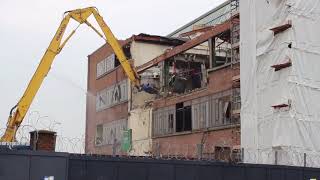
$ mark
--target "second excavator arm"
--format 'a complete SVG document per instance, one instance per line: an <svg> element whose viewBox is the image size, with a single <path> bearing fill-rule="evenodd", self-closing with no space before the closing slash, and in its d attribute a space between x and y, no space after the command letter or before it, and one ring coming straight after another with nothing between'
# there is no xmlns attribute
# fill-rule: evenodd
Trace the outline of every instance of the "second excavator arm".
<svg viewBox="0 0 320 180"><path fill-rule="evenodd" d="M22 97L17 104L11 109L7 124L7 127L4 134L1 138L0 142L11 142L15 141L15 136L17 131L29 109L31 104L42 84L50 69L53 62L55 58L61 51L67 42L76 31L77 30L73 30L69 36L62 42L63 37L70 19L73 19L79 23L79 25L84 24L88 25L90 27L102 37L104 37L109 45L111 46L120 63L128 77L135 86L138 87L140 86L140 82L139 78L137 74L127 59L118 41L115 37L112 32L98 12L96 8L92 7L82 9L78 9L66 12L62 21L55 35L41 60L37 68ZM103 35L89 23L88 18L93 15L100 27L103 33Z"/></svg>

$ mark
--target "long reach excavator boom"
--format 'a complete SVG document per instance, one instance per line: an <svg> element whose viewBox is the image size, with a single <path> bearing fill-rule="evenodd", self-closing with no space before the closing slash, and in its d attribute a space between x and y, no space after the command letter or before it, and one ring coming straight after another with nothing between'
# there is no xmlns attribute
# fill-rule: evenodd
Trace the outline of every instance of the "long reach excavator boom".
<svg viewBox="0 0 320 180"><path fill-rule="evenodd" d="M97 9L93 7L89 7L87 8L74 10L65 12L64 17L57 31L45 53L31 80L28 85L22 97L16 105L11 109L7 124L6 130L4 134L1 138L0 142L14 142L16 133L24 118L27 113L30 106L40 87L48 73L55 58L61 51L67 42L72 36L76 31L77 28L71 32L69 36L68 35L62 43L62 39L69 23L70 19L76 20L79 24L78 28L81 24L86 24L96 32L100 36L105 39L110 46L111 46L126 74L131 81L136 87L140 87L140 82L139 77L136 72L134 68L132 68L119 43L108 26L100 15ZM101 29L103 34L99 32L96 28L91 25L87 19L92 15L93 15Z"/></svg>

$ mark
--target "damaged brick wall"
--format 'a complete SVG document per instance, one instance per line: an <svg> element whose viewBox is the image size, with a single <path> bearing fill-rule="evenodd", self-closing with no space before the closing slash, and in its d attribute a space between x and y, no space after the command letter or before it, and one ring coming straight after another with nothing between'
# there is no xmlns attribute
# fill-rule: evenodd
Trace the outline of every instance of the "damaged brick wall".
<svg viewBox="0 0 320 180"><path fill-rule="evenodd" d="M200 129L176 133L171 133L167 135L161 136L153 136L153 152L163 153L164 154L171 155L187 153L191 157L197 157L197 145L202 144L206 146L206 151L212 155L214 155L215 147L228 147L231 149L240 145L240 138L239 123L231 123L230 125L221 127L206 129ZM230 68L230 66L226 66L210 71L209 69L208 82L208 87L194 91L194 92L183 95L179 95L170 97L162 98L155 100L153 104L154 110L155 112L158 109L170 107L175 107L179 103L185 102L192 101L224 92L229 92L230 95L232 87L234 74L239 74L239 71L234 69ZM175 124L173 126L175 129Z"/></svg>
<svg viewBox="0 0 320 180"><path fill-rule="evenodd" d="M87 101L86 124L86 145L85 152L88 153L107 154L111 154L114 150L114 145L107 145L97 146L95 142L96 131L98 125L109 123L116 120L127 119L128 117L128 103L126 102L116 105L111 108L101 110L97 112L96 107L96 95L102 90L112 86L117 83L127 79L124 70L119 66L117 67L106 75L102 76L97 79L97 64L102 61L109 56L113 54L113 50L110 46L106 44L100 48L92 54L88 56L88 83L87 87L88 91L87 96ZM126 42L124 41L120 41L123 46Z"/></svg>
<svg viewBox="0 0 320 180"><path fill-rule="evenodd" d="M234 133L235 129L228 128L224 129L223 128L212 131L203 132L199 131L186 133L174 136L161 137L153 139L153 153L157 154L157 153L163 156L170 156L174 157L175 156L179 157L192 158L197 158L200 152L199 148L198 150L199 145L203 144L202 155L209 157L213 159L217 153L215 150L216 147L230 147L231 150L240 144L240 138L234 138Z"/></svg>

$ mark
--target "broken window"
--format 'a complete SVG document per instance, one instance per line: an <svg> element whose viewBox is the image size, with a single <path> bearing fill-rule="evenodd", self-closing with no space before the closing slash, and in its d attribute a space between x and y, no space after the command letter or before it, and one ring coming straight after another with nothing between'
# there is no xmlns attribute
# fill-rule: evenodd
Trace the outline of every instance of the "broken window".
<svg viewBox="0 0 320 180"><path fill-rule="evenodd" d="M230 31L226 31L218 36L213 38L209 40L210 52L210 68L216 68L231 63L231 46Z"/></svg>
<svg viewBox="0 0 320 180"><path fill-rule="evenodd" d="M115 68L121 65L121 64L118 59L117 57L114 62L114 66Z"/></svg>
<svg viewBox="0 0 320 180"><path fill-rule="evenodd" d="M97 68L96 69L97 73L96 77L98 78L102 76L105 72L106 66L106 61L104 60L102 61L97 64Z"/></svg>
<svg viewBox="0 0 320 180"><path fill-rule="evenodd" d="M201 129L209 127L209 100L211 100L207 97L203 97L205 98L201 98L193 100L192 101L192 128L195 129Z"/></svg>
<svg viewBox="0 0 320 180"><path fill-rule="evenodd" d="M240 117L241 101L240 88L234 88L232 91L233 94L232 99L233 97L232 102L232 121L235 122L240 122Z"/></svg>
<svg viewBox="0 0 320 180"><path fill-rule="evenodd" d="M231 110L230 91L225 91L227 92L218 93L214 95L196 99L192 100L192 129L196 130L199 129L214 127L226 125L231 124Z"/></svg>
<svg viewBox="0 0 320 180"><path fill-rule="evenodd" d="M121 99L121 94L122 96L121 92L121 88L120 84L116 84L118 85L115 85L111 91L113 92L112 96L111 100L112 98L112 102L117 103L119 103Z"/></svg>
<svg viewBox="0 0 320 180"><path fill-rule="evenodd" d="M207 96L196 99L190 101L179 103L172 107L167 107L156 110L153 111L152 130L152 136L158 136L172 134L177 132L181 132L222 126L228 125L236 123L235 121L231 121L232 117L231 105L232 105L230 100L231 96L231 90L222 92L209 96Z"/></svg>
<svg viewBox="0 0 320 180"><path fill-rule="evenodd" d="M222 113L223 123L224 125L229 124L230 124L231 120L231 106L230 97L228 97L220 99L220 101L223 105L223 113L222 111L223 115Z"/></svg>
<svg viewBox="0 0 320 180"><path fill-rule="evenodd" d="M95 144L98 145L102 145L103 141L103 125L97 125L96 130L96 137Z"/></svg>
<svg viewBox="0 0 320 180"><path fill-rule="evenodd" d="M153 112L152 129L152 135L155 136L160 136L174 133L175 113L175 107L166 107L168 108L163 108L158 110L154 110Z"/></svg>
<svg viewBox="0 0 320 180"><path fill-rule="evenodd" d="M97 125L96 130L96 145L108 145L117 144L121 143L123 134L123 131L127 129L127 120L123 119L124 120L119 120L110 122L108 123Z"/></svg>
<svg viewBox="0 0 320 180"><path fill-rule="evenodd" d="M189 92L195 89L197 89L201 88L205 86L205 84L202 80L206 79L206 74L203 73L207 71L204 64L200 62L186 62L178 60L175 60L169 64L169 72L166 71L166 74L170 76L166 77L168 78L167 90L171 93L177 93L179 94Z"/></svg>
<svg viewBox="0 0 320 180"><path fill-rule="evenodd" d="M214 127L226 125L231 123L231 110L230 91L226 91L226 92L219 93L211 96L210 105L210 120L209 125L210 127Z"/></svg>
<svg viewBox="0 0 320 180"><path fill-rule="evenodd" d="M113 70L116 66L115 67L116 58L115 54L112 54L109 56L108 57L97 64L97 78L99 78L106 74L107 73Z"/></svg>
<svg viewBox="0 0 320 180"><path fill-rule="evenodd" d="M110 108L110 107L126 101L128 100L128 87L127 80L124 80L122 81L97 93L96 102L96 111L100 111L105 109Z"/></svg>
<svg viewBox="0 0 320 180"><path fill-rule="evenodd" d="M202 71L201 66L202 64L198 62L191 62L187 63L180 61L176 61L174 62L173 63L173 67L174 65L176 69L169 81L169 85L171 86L171 90L176 93L182 93L193 90L194 89L201 88L202 86L202 82L201 84L202 78Z"/></svg>
<svg viewBox="0 0 320 180"><path fill-rule="evenodd" d="M186 51L186 52L178 54L171 58L161 64L161 77L160 81L162 87L162 91L165 92L165 95L175 93L179 94L191 92L191 91L205 87L206 87L207 83L207 71L206 71L209 67L209 51L208 42L204 43Z"/></svg>
<svg viewBox="0 0 320 180"><path fill-rule="evenodd" d="M158 136L163 135L161 131L161 127L162 115L162 111L160 110L154 110L153 113L152 119L153 117L152 124L152 136Z"/></svg>
<svg viewBox="0 0 320 180"><path fill-rule="evenodd" d="M231 104L229 100L228 102L224 102L224 107L223 112L224 114L222 115L226 118L224 119L230 119L231 115L230 117Z"/></svg>
<svg viewBox="0 0 320 180"><path fill-rule="evenodd" d="M96 77L99 78L103 76L112 71L119 66L120 66L120 63L118 59L115 54L111 54L106 58L102 60L102 61L98 63L96 68L97 72ZM126 56L130 58L130 54L126 48L124 48L124 53L125 51Z"/></svg>
<svg viewBox="0 0 320 180"><path fill-rule="evenodd" d="M177 104L176 105L176 132L191 131L192 129L192 113L191 106L184 106L184 103L179 103Z"/></svg>
<svg viewBox="0 0 320 180"><path fill-rule="evenodd" d="M230 112L231 108L230 100L230 96L226 96L228 97L223 97L215 100L214 103L215 103L214 108L212 113L215 114L212 116L216 117L213 119L215 120L213 124L215 124L212 126L219 126L228 124L230 121L231 116Z"/></svg>

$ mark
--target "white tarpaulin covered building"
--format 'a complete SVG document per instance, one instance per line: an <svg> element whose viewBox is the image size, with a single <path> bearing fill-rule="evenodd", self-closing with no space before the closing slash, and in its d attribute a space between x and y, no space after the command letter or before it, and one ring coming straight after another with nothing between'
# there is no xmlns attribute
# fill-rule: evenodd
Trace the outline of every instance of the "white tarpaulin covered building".
<svg viewBox="0 0 320 180"><path fill-rule="evenodd" d="M249 163L278 164L300 166L320 167L320 42L320 0L240 0L241 28L241 96L242 100L241 123L241 145L244 150L244 161Z"/></svg>

